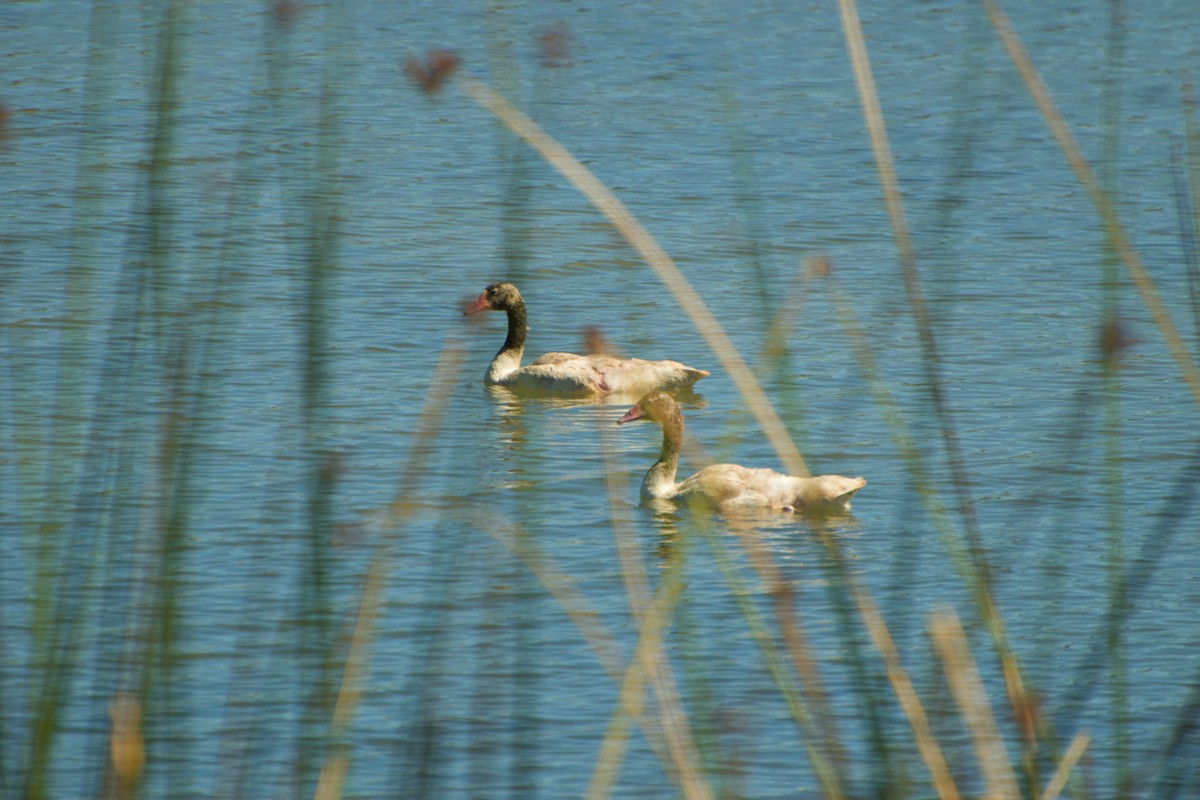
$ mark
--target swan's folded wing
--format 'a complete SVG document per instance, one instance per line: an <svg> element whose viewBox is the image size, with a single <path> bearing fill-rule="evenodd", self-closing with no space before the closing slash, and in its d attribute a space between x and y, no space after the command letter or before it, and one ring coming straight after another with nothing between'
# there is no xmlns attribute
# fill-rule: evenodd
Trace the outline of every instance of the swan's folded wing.
<svg viewBox="0 0 1200 800"><path fill-rule="evenodd" d="M738 498L747 493L747 479L752 471L739 465L731 464L714 464L702 469L678 485L678 495L683 496L699 495L718 506Z"/></svg>
<svg viewBox="0 0 1200 800"><path fill-rule="evenodd" d="M542 355L532 362L529 366L542 366L562 364L574 360L581 359L580 355L563 352L550 352Z"/></svg>
<svg viewBox="0 0 1200 800"><path fill-rule="evenodd" d="M670 360L648 360L636 358L622 358L599 354L585 357L596 369L604 374L605 380L614 393L640 393L655 390L670 390L688 387L709 374L707 371L691 368L679 362Z"/></svg>
<svg viewBox="0 0 1200 800"><path fill-rule="evenodd" d="M535 363L517 370L506 377L502 385L520 391L549 392L547 393L589 395L607 391L601 376L582 359L574 358L555 363Z"/></svg>

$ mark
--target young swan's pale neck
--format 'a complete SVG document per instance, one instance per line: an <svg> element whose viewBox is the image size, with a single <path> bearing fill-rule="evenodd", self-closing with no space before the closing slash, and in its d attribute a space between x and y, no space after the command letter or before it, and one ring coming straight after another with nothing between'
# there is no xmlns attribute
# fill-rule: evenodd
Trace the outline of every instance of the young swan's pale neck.
<svg viewBox="0 0 1200 800"><path fill-rule="evenodd" d="M672 397L664 392L654 392L643 398L619 420L618 424L643 419L658 423L662 427L663 439L659 458L646 474L641 485L641 496L645 499L665 499L676 495L676 476L680 449L682 445L684 426L682 412Z"/></svg>

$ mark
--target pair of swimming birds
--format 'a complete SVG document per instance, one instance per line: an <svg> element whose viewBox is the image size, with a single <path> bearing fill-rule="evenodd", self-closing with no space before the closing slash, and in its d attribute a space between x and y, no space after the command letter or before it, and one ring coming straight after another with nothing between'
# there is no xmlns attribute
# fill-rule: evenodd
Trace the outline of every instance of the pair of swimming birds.
<svg viewBox="0 0 1200 800"><path fill-rule="evenodd" d="M710 373L670 360L655 361L598 354L547 353L525 367L521 363L528 328L525 303L515 285L503 282L490 284L463 314L492 310L506 312L508 323L507 338L488 368L484 383L526 392L583 396L609 394L645 394L618 420L618 424L647 419L662 426L663 441L659 458L646 474L640 487L643 500L697 500L724 512L770 508L789 511L820 512L849 510L851 498L867 482L861 477L852 478L836 475L798 477L763 468L749 468L734 464L716 464L705 467L682 482L675 482L684 430L683 414L670 392L688 388Z"/></svg>

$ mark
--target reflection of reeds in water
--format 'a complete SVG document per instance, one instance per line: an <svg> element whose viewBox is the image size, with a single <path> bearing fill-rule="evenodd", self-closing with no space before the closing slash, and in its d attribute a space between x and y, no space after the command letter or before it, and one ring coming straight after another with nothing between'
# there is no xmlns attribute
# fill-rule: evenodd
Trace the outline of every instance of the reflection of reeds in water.
<svg viewBox="0 0 1200 800"><path fill-rule="evenodd" d="M614 687L611 714L596 742L594 767L579 783L590 799L612 796L638 732L680 795L691 798L740 797L744 765L734 724L705 692L714 681L702 661L674 648L666 633L686 612L688 559L711 558L725 582L824 797L961 797L977 784L989 798L1054 797L1069 789L1090 739L1073 726L1099 671L1109 671L1120 792L1132 791L1134 754L1121 687L1131 681L1120 627L1193 505L1200 455L1181 473L1172 510L1134 558L1121 543L1119 408L1105 404L1110 566L1109 609L1075 669L1079 678L1058 709L1031 686L998 609L950 404L941 394L939 345L921 282L853 2L842 0L843 21L926 367L930 395L954 477L953 510L940 496L904 413L875 366L874 350L830 261L816 258L797 277L797 286L825 293L933 528L974 604L969 618L983 620L1006 702L996 701L956 614L940 610L929 622L932 652L969 743L948 741L911 674L921 654L901 651L871 593L847 563L834 524L816 518L807 523L823 547L822 584L830 599L843 663L824 663L810 640L795 577L749 525L725 520L730 537L703 515L670 517L657 582L624 512L623 471L604 429L600 431L612 533L635 643L627 652L575 583L539 543L534 519L446 510L447 523L491 537L514 557L527 593L547 594L578 630ZM183 748L195 701L175 689L189 614L177 575L189 567L189 524L197 491L196 462L217 401L202 377L219 372L235 278L225 270L189 286L173 268L172 154L178 97L178 3L169 3L161 30L154 120L143 200L146 227L122 279L129 288L104 364L84 364L78 328L63 333L51 444L42 452L20 436L21 490L36 522L25 520L33 610L29 641L19 643L39 669L26 731L0 725L0 758L21 752L19 778L3 777L3 794L48 797L65 722L86 676L102 698L109 739L90 748L102 796L133 797L149 770L160 787L193 755ZM339 603L331 581L338 457L323 447L329 427L328 299L337 243L335 76L328 74L320 95L316 143L311 163L282 164L283 181L305 198L289 221L304 232L293 255L302 268L300 447L306 468L305 554L291 584L294 631L279 631L272 658L302 708L291 735L286 795L341 797L354 770L354 723L371 670L371 647L398 541L423 503L424 468L434 459L465 348L451 340L433 377L393 501L369 521L377 532L352 603ZM486 83L451 74L457 59L444 51L428 63L410 62L409 73L425 90L454 85L494 114L585 194L645 259L708 342L790 473L806 474L805 462L752 370L673 262L615 195L566 150ZM528 795L537 781L534 747L540 728L539 681L546 680L529 653L538 620L517 622L507 642L490 641L496 620L483 613L476 629L481 648L507 665L507 683L496 688L479 668L472 690L478 718L498 701L522 710L506 744L480 751L467 769L479 794ZM1125 265L1198 401L1196 367L1117 219L1112 195L1092 175L997 4L987 2L992 21L1096 206L1114 255ZM403 678L412 701L396 749L406 796L439 796L452 742L439 721L439 684L416 672ZM236 710L231 687L220 757L224 795L259 796L266 723ZM268 43L272 110L287 114L285 36L297 6L279 2ZM1196 748L1190 744L1200 689L1195 689L1176 726L1162 764L1163 796ZM1188 168L1179 170L1183 239L1194 243L1197 146L1188 98ZM436 672L455 647L431 602L419 669ZM228 206L222 263L236 262L247 200L235 179ZM76 207L84 228L103 159L84 141ZM78 319L91 277L84 249L72 253L68 306ZM1102 378L1111 387L1125 343L1114 316L1104 324ZM791 312L785 303L764 336L766 361L785 355ZM835 670L847 673L859 726L847 726L827 678ZM72 395L92 368L99 369L96 418L81 422L87 399ZM883 712L879 687L887 685L905 725ZM103 625L121 636L93 645L85 634ZM513 234L505 245L515 267L526 242ZM443 569L458 574L462 566L449 548L441 554ZM508 581L504 567L481 566L485 580ZM141 510L113 498L148 497ZM493 735L480 723L470 734L481 742ZM32 402L13 387L11 406ZM51 501L76 494L68 511Z"/></svg>

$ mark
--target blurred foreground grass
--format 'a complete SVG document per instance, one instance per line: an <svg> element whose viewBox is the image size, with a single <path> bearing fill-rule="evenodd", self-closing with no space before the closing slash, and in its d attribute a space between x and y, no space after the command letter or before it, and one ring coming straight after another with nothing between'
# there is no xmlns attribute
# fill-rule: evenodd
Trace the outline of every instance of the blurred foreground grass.
<svg viewBox="0 0 1200 800"><path fill-rule="evenodd" d="M854 3L841 0L842 20L911 309L919 330L928 398L954 479L951 492L938 491L901 405L878 373L874 348L828 260L814 257L797 276L799 286L820 283L828 292L860 370L972 608L937 611L928 622L931 651L941 669L939 697L922 697L872 595L850 567L824 520L808 521L828 555L822 566L854 691L867 742L846 742L820 657L811 648L793 579L746 523L719 529L701 515L683 517L681 532L689 541L653 576L638 536L613 513L613 537L637 645L626 662L603 620L518 521L479 527L520 559L538 591L553 597L600 662L619 698L597 747L592 774L579 783L595 799L615 793L625 753L644 740L681 797L741 797L740 753L693 688L704 684L705 664L672 654L664 638L680 609L684 557L702 546L721 570L787 714L795 722L820 797L1182 797L1200 790L1195 734L1200 682L1166 736L1167 752L1153 753L1129 735L1122 687L1133 680L1120 624L1180 525L1188 525L1196 458L1179 472L1179 503L1149 550L1133 555L1122 548L1119 497L1111 497L1109 602L1102 626L1081 647L1092 657L1084 668L1109 672L1116 764L1088 765L1089 735L1070 718L1093 682L1081 679L1073 697L1044 697L1031 682L1006 629L977 519L969 469L942 384L937 324L927 306ZM167 181L179 127L181 4L168 2L156 27L153 118L139 208L142 224L130 246L100 362L82 338L101 313L87 304L99 277L87 245L104 171L104 144L82 133L74 205L77 223L66 285L68 317L55 350L57 380L49 401L27 389L19 371L7 370L4 399L16 479L8 482L5 517L22 555L4 576L27 587L29 624L3 628L5 667L0 685L0 794L28 798L57 797L66 772L99 796L191 795L169 774L211 755L189 752L187 730L204 699L180 695L174 675L186 660L202 657L179 634L190 618L178 575L191 568L197 443L211 432L213 384L239 276L224 267L245 255L250 197L239 192L262 166L248 157L226 200L218 270L185 280L176 262L177 215ZM340 798L354 766L352 728L371 658L371 637L394 562L389 538L378 539L363 563L360 594L349 603L330 589L339 457L324 446L331 413L328 354L330 277L340 244L335 62L328 62L316 98L308 157L282 163L280 181L300 199L286 208L303 279L297 293L303 361L296 446L303 466L306 551L289 584L294 623L278 635L279 669L298 707L283 754L259 750L253 716L228 693L226 738L216 742L220 795ZM700 331L789 472L804 474L806 465L755 373L669 257L618 198L568 152L487 83L455 73L454 54L443 52L408 68L426 90L461 90L500 120L583 193L640 254ZM987 2L988 15L1095 207L1114 257L1131 276L1199 405L1197 366L1122 228L1112 196L1083 159L998 4ZM436 447L464 348L452 339L442 353L393 503L379 511L374 524L400 530L424 498L423 471ZM442 740L435 714L418 701L404 751L399 797L439 797ZM300 7L280 1L264 31L270 113L289 115L287 32ZM533 760L513 743L505 775L475 775L469 796L529 796L538 782ZM1186 168L1180 167L1180 237L1195 243L1199 162L1193 111L1189 105ZM1122 440L1114 390L1108 385L1105 461L1095 470L1101 481L1119 483ZM89 110L104 99L103 4L99 4L88 78ZM1122 355L1120 323L1105 317L1099 347L1108 378ZM952 702L970 746L943 742L945 708ZM882 672L904 724L881 711L878 673ZM988 691L977 660L997 660L1002 691ZM537 703L537 686L517 679L507 701ZM958 613L983 622L986 641L968 639ZM48 401L50 430L21 424ZM613 504L621 493L614 464L606 471ZM65 716L83 698L89 725ZM767 337L766 360L787 338ZM866 750L868 769L846 754ZM782 311L769 331L787 330ZM414 687L419 701L435 689Z"/></svg>

